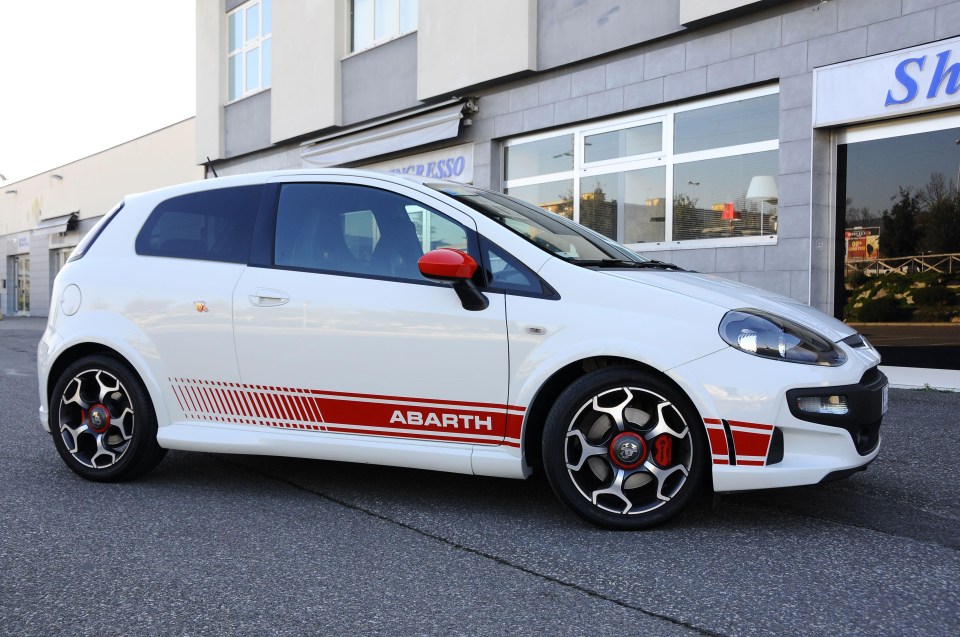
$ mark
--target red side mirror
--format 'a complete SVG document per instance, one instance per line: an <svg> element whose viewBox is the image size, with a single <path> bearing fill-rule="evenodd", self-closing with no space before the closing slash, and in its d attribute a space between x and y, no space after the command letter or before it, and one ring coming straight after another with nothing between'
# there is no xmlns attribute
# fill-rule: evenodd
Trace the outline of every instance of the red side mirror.
<svg viewBox="0 0 960 637"><path fill-rule="evenodd" d="M478 268L477 262L467 253L449 248L439 248L424 254L418 261L419 270L423 276L431 279L445 281L458 281L471 279Z"/></svg>

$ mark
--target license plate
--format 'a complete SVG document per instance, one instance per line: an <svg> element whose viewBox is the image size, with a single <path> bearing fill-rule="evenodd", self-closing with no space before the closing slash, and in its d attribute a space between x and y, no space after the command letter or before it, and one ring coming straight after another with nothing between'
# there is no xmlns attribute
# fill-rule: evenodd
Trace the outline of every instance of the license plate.
<svg viewBox="0 0 960 637"><path fill-rule="evenodd" d="M882 415L886 413L888 409L889 399L889 385L885 385L882 389L882 396L881 413Z"/></svg>

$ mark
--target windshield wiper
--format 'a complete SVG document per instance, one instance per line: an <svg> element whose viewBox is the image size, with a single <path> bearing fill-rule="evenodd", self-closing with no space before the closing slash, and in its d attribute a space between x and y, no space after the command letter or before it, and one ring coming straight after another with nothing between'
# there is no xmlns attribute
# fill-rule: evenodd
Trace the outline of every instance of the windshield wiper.
<svg viewBox="0 0 960 637"><path fill-rule="evenodd" d="M647 261L634 261L626 259L617 259L611 258L594 260L586 259L570 259L569 261L574 264L585 267L614 268L657 269L682 271L682 268L674 264L655 260Z"/></svg>

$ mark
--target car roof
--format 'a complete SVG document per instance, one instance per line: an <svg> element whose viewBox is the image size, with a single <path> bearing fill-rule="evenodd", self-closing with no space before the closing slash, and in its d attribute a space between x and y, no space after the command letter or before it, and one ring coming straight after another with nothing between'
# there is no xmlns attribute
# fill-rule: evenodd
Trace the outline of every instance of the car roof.
<svg viewBox="0 0 960 637"><path fill-rule="evenodd" d="M443 183L443 180L422 178L416 175L385 171L345 168L297 168L289 169L246 173L198 180L138 193L130 193L124 199L130 202L142 199L164 199L185 194L221 188L264 184L273 179L287 177L334 177L338 176L349 177L368 177L390 182L422 185L426 183Z"/></svg>

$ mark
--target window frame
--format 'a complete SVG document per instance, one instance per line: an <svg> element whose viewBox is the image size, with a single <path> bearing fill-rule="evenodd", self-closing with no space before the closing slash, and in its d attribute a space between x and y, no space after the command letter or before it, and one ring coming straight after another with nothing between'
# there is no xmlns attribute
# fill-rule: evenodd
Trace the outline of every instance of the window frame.
<svg viewBox="0 0 960 637"><path fill-rule="evenodd" d="M265 35L263 31L263 10L264 0L249 0L225 14L225 35L224 40L226 51L226 100L225 105L232 104L272 88L272 72L270 85L264 85L264 67L263 52L265 43L270 40L272 48L272 30ZM246 85L247 63L247 54L257 50L258 64L258 80L256 89L247 90ZM239 48L230 50L230 22L232 15L241 14L241 29L242 40ZM241 89L236 97L231 97L230 90L231 75L230 70L230 60L235 57L239 58L241 85ZM258 10L259 34L251 40L246 40L247 20L247 10L257 5Z"/></svg>
<svg viewBox="0 0 960 637"><path fill-rule="evenodd" d="M390 0L396 5L396 22L389 35L377 39L375 36L376 32L376 0L371 0L370 21L370 31L372 35L370 43L361 48L356 48L354 42L355 23L354 0L350 0L348 16L348 30L349 38L346 58L372 49L415 32L419 29L419 0L417 4L417 13L414 27L406 31L401 31L401 13L400 6L401 0Z"/></svg>
<svg viewBox="0 0 960 637"><path fill-rule="evenodd" d="M662 166L666 167L665 202L665 235L662 241L625 244L632 250L649 252L682 249L694 249L736 246L776 245L777 233L752 236L673 240L674 206L674 169L676 165L775 150L779 152L780 146L779 134L776 139L674 154L674 116L680 113L755 98L780 94L779 85L774 84L650 110L628 116L624 116L508 139L501 144L501 166L506 167L508 149L516 145L573 134L574 138L573 168L569 170L509 180L504 172L501 176L501 191L510 194L509 189L571 179L573 186L573 214L576 221L580 220L581 179L623 173ZM592 162L585 162L585 139L592 135L625 129L662 122L663 145L660 152L608 159ZM618 236L622 236L624 224L623 215L617 214ZM779 165L775 176L779 178Z"/></svg>

